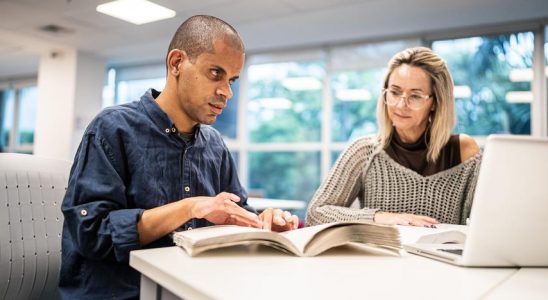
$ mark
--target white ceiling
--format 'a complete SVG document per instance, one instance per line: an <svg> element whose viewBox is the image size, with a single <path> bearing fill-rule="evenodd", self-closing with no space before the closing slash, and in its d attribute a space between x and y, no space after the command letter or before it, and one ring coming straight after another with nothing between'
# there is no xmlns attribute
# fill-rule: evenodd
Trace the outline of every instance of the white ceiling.
<svg viewBox="0 0 548 300"><path fill-rule="evenodd" d="M170 39L174 31L183 20L194 14L208 14L217 16L231 23L243 36L248 52L255 52L278 49L303 47L399 36L418 35L432 32L543 19L548 19L548 0L193 0L151 0L177 11L177 18L137 26L96 12L94 7L108 0L0 0L0 80L36 74L40 54L55 50L55 47L71 46L106 58L109 65L119 65L162 61ZM39 31L40 27L52 24L67 28L68 32L55 34Z"/></svg>

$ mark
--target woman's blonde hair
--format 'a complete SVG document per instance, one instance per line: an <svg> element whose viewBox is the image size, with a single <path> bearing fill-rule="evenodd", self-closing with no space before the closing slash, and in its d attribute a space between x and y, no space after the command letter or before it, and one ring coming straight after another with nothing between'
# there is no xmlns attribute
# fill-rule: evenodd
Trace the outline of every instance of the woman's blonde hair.
<svg viewBox="0 0 548 300"><path fill-rule="evenodd" d="M433 103L433 110L430 114L430 123L426 130L430 130L430 137L428 145L427 157L427 161L435 162L439 156L441 150L449 140L451 133L456 121L454 105L453 82L445 61L435 54L431 49L423 47L415 47L406 49L394 55L388 64L388 70L384 78L383 88L387 89L389 79L393 71L400 66L405 64L411 66L419 67L427 73L431 79ZM384 102L383 93L378 98L377 111L377 116L379 128L379 135L381 146L384 149L390 142L394 129L388 114L386 106Z"/></svg>

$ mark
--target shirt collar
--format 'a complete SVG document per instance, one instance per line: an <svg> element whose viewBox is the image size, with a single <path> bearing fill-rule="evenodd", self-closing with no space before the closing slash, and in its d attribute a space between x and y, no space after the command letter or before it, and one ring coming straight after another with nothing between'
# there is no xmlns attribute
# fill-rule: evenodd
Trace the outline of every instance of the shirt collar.
<svg viewBox="0 0 548 300"><path fill-rule="evenodd" d="M145 94L141 97L141 101L143 105L145 110L150 117L153 121L160 129L164 134L172 136L176 136L177 138L182 139L178 136L178 132L176 127L167 114L160 108L155 99L161 93L154 89L150 89L145 92ZM201 128L201 124L197 124L194 130L194 139L195 143L200 143L202 142L200 138L202 135L200 134Z"/></svg>

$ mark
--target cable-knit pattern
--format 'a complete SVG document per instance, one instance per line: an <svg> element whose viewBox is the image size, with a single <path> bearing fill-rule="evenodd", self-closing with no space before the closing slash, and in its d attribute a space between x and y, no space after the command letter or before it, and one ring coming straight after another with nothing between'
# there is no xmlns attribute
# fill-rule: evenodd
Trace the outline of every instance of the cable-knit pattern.
<svg viewBox="0 0 548 300"><path fill-rule="evenodd" d="M306 225L313 225L330 222L363 219L372 220L377 210L390 212L419 214L433 217L443 223L464 224L470 213L471 204L481 158L481 153L456 166L429 176L423 176L410 169L401 166L379 147L378 139L371 137L364 137L355 141L342 153L327 178L316 192L309 205L306 218ZM360 210L349 207L357 197L360 202Z"/></svg>

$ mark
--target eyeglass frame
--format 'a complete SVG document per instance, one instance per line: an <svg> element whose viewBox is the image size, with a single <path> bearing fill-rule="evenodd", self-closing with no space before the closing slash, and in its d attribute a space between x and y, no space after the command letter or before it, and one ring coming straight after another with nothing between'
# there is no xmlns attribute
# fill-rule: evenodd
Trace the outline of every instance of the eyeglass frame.
<svg viewBox="0 0 548 300"><path fill-rule="evenodd" d="M416 93L414 94L412 93L408 94L405 92L401 92L401 93L389 88L383 88L382 91L384 103L389 106L397 106L400 102L403 99L406 106L413 110L417 110L421 109L429 98L433 97L433 95L420 95ZM397 96L390 95L392 96L398 99L397 100L397 101L392 104L388 103L389 102L387 98L387 92L391 93L395 92L401 94ZM420 98L420 102L416 102L416 100L413 100L415 104L411 105L410 98L410 96L415 96ZM420 106L415 106L418 104Z"/></svg>

